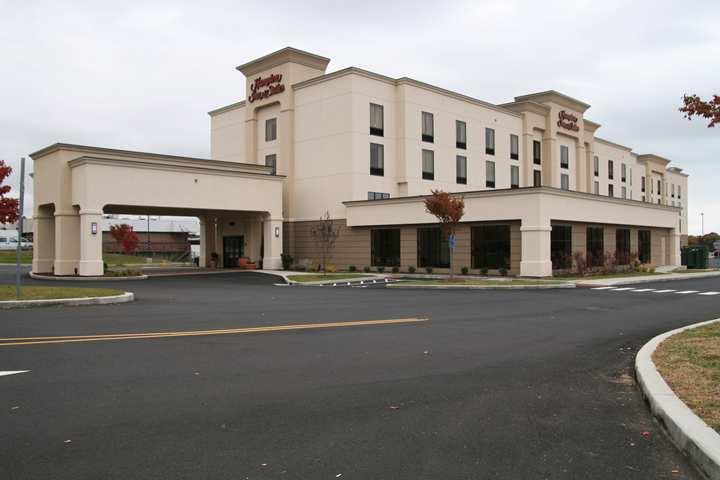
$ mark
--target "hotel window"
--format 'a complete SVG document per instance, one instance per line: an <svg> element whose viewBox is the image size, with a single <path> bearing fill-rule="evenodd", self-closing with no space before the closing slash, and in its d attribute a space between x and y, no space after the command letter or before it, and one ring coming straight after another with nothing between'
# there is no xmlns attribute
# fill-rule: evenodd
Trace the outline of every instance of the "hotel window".
<svg viewBox="0 0 720 480"><path fill-rule="evenodd" d="M610 184L608 186L608 196L610 197L614 197L614 185Z"/></svg>
<svg viewBox="0 0 720 480"><path fill-rule="evenodd" d="M389 193L377 192L368 192L368 200L379 200L391 198Z"/></svg>
<svg viewBox="0 0 720 480"><path fill-rule="evenodd" d="M599 157L594 155L593 160L594 176L597 177L599 176Z"/></svg>
<svg viewBox="0 0 720 480"><path fill-rule="evenodd" d="M682 186L678 185L677 190L677 198L680 199L681 197L681 187Z"/></svg>
<svg viewBox="0 0 720 480"><path fill-rule="evenodd" d="M599 195L599 183L598 181L594 181L593 188L593 192L595 195Z"/></svg>
<svg viewBox="0 0 720 480"><path fill-rule="evenodd" d="M627 199L627 190L625 186L622 186L621 189L621 196L623 199Z"/></svg>
<svg viewBox="0 0 720 480"><path fill-rule="evenodd" d="M660 195L662 194L661 187L661 181L659 180L657 180L657 191L658 195Z"/></svg>
<svg viewBox="0 0 720 480"><path fill-rule="evenodd" d="M542 186L541 177L541 171L537 169L533 171L533 186L536 187L540 187Z"/></svg>
<svg viewBox="0 0 720 480"><path fill-rule="evenodd" d="M569 150L567 146L561 144L560 149L560 167L566 169L570 168L569 167Z"/></svg>
<svg viewBox="0 0 720 480"><path fill-rule="evenodd" d="M568 269L572 267L572 227L563 225L553 225L551 232L551 253L552 269Z"/></svg>
<svg viewBox="0 0 720 480"><path fill-rule="evenodd" d="M671 195L674 199L675 195L675 184L671 184Z"/></svg>
<svg viewBox="0 0 720 480"><path fill-rule="evenodd" d="M589 267L593 267L602 266L604 263L604 231L603 227L587 227L586 236L586 262Z"/></svg>
<svg viewBox="0 0 720 480"><path fill-rule="evenodd" d="M495 188L495 163L492 161L486 161L486 187L491 188Z"/></svg>
<svg viewBox="0 0 720 480"><path fill-rule="evenodd" d="M519 158L519 139L517 135L511 134L510 137L510 158L514 160L518 160Z"/></svg>
<svg viewBox="0 0 720 480"><path fill-rule="evenodd" d="M370 175L379 176L384 176L384 147L382 144L370 143Z"/></svg>
<svg viewBox="0 0 720 480"><path fill-rule="evenodd" d="M631 187L633 184L633 177L632 166L629 170L629 183Z"/></svg>
<svg viewBox="0 0 720 480"><path fill-rule="evenodd" d="M638 230L638 258L641 263L651 263L651 230Z"/></svg>
<svg viewBox="0 0 720 480"><path fill-rule="evenodd" d="M565 174L561 174L561 189L565 190L569 190L569 175Z"/></svg>
<svg viewBox="0 0 720 480"><path fill-rule="evenodd" d="M371 266L400 266L400 229L371 229Z"/></svg>
<svg viewBox="0 0 720 480"><path fill-rule="evenodd" d="M276 156L275 154L265 155L265 165L272 168L271 172L273 176L277 173L276 166Z"/></svg>
<svg viewBox="0 0 720 480"><path fill-rule="evenodd" d="M430 150L422 150L422 178L425 180L434 180L434 152Z"/></svg>
<svg viewBox="0 0 720 480"><path fill-rule="evenodd" d="M541 165L541 142L534 139L533 144L533 163L537 165Z"/></svg>
<svg viewBox="0 0 720 480"><path fill-rule="evenodd" d="M626 164L621 164L621 182L626 182L627 177L626 174Z"/></svg>
<svg viewBox="0 0 720 480"><path fill-rule="evenodd" d="M270 118L265 121L265 142L273 141L277 139L277 118Z"/></svg>
<svg viewBox="0 0 720 480"><path fill-rule="evenodd" d="M486 128L485 131L485 139L486 149L485 147L486 154L494 155L495 151L495 133L494 129Z"/></svg>
<svg viewBox="0 0 720 480"><path fill-rule="evenodd" d="M641 191L642 193L646 192L646 180L645 176L642 176L641 179Z"/></svg>
<svg viewBox="0 0 720 480"><path fill-rule="evenodd" d="M509 268L511 251L510 244L510 225L483 225L471 228L471 238L472 268L486 268L490 269Z"/></svg>
<svg viewBox="0 0 720 480"><path fill-rule="evenodd" d="M432 267L445 268L449 267L449 258L450 256L447 236L446 236L439 227L417 228L417 263L418 267Z"/></svg>
<svg viewBox="0 0 720 480"><path fill-rule="evenodd" d="M432 113L422 112L422 139L423 141L432 143L434 140L434 118Z"/></svg>
<svg viewBox="0 0 720 480"><path fill-rule="evenodd" d="M467 184L467 157L458 155L456 158L456 182L459 184Z"/></svg>
<svg viewBox="0 0 720 480"><path fill-rule="evenodd" d="M462 149L466 149L467 145L466 123L462 121L456 120L456 148Z"/></svg>
<svg viewBox="0 0 720 480"><path fill-rule="evenodd" d="M616 263L620 265L626 265L630 263L630 229L618 228L616 231Z"/></svg>
<svg viewBox="0 0 720 480"><path fill-rule="evenodd" d="M370 126L369 131L370 135L380 136L384 136L384 107L381 105L370 103Z"/></svg>
<svg viewBox="0 0 720 480"><path fill-rule="evenodd" d="M511 165L511 189L515 189L519 188L519 166L513 165Z"/></svg>
<svg viewBox="0 0 720 480"><path fill-rule="evenodd" d="M614 178L614 163L612 160L608 160L608 179L613 180Z"/></svg>

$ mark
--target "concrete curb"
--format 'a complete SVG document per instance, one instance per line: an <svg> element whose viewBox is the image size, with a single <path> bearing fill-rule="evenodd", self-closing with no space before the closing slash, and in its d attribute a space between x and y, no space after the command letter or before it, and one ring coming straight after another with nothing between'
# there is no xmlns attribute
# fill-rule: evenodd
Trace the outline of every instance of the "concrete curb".
<svg viewBox="0 0 720 480"><path fill-rule="evenodd" d="M420 289L455 289L478 290L504 290L513 289L522 290L537 289L541 290L550 289L567 289L576 288L575 283L565 283L542 285L464 285L430 285L404 284L400 282L386 285L387 288L402 288L409 289L413 288Z"/></svg>
<svg viewBox="0 0 720 480"><path fill-rule="evenodd" d="M720 435L689 409L674 393L658 372L652 360L652 355L662 341L678 333L720 321L716 319L673 330L657 336L644 345L637 354L635 365L636 376L643 394L647 400L652 412L665 427L671 439L680 450L689 456L702 473L712 480L720 480Z"/></svg>
<svg viewBox="0 0 720 480"><path fill-rule="evenodd" d="M387 277L381 276L375 276L367 275L369 276L350 278L341 278L330 280L310 282L300 282L292 280L285 278L286 282L290 285L305 286L330 286L334 284L340 284L355 283L366 282L374 280L378 281L383 280Z"/></svg>
<svg viewBox="0 0 720 480"><path fill-rule="evenodd" d="M64 306L99 305L122 303L130 302L134 301L134 294L131 292L125 292L121 295L98 297L72 298L59 299L37 300L5 301L0 301L0 309L30 308L34 307L53 306L63 305Z"/></svg>
<svg viewBox="0 0 720 480"><path fill-rule="evenodd" d="M648 283L673 281L682 280L689 280L699 278L715 277L720 276L720 272L701 272L703 273L673 274L667 274L650 276L644 277L619 279L606 279L594 281L590 278L586 280L580 280L574 281L581 287L596 287L603 286L624 285Z"/></svg>
<svg viewBox="0 0 720 480"><path fill-rule="evenodd" d="M30 272L29 275L31 278L40 280L63 281L123 281L128 280L132 281L137 280L144 280L149 277L146 275L142 275L129 277L91 276L86 277L74 276L58 276L37 274Z"/></svg>

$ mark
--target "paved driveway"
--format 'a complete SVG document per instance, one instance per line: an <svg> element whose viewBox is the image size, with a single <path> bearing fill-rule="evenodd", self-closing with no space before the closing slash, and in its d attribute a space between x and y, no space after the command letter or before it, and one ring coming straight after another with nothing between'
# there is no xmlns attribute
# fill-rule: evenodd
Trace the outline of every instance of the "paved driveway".
<svg viewBox="0 0 720 480"><path fill-rule="evenodd" d="M67 478L372 479L699 478L649 415L632 378L632 362L637 349L655 334L675 327L720 316L720 296L587 289L540 291L435 291L348 288L272 287L274 279L251 274L158 279L121 284L137 294L137 302L123 305L0 311L0 338L208 330L385 319L428 318L426 322L239 334L10 346L0 346L0 370L31 370L0 379L0 478ZM720 290L720 279L707 279L638 286L647 288L709 291Z"/></svg>

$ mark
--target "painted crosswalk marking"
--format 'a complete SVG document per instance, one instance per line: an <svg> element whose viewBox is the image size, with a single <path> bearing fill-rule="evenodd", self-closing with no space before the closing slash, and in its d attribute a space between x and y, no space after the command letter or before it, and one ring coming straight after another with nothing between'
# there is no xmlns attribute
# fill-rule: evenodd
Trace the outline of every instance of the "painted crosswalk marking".
<svg viewBox="0 0 720 480"><path fill-rule="evenodd" d="M663 290L657 290L653 293L665 293L674 292L677 290L673 289L665 289Z"/></svg>
<svg viewBox="0 0 720 480"><path fill-rule="evenodd" d="M4 376L17 374L26 373L30 371L28 370L22 370L18 371L0 371L0 376Z"/></svg>
<svg viewBox="0 0 720 480"><path fill-rule="evenodd" d="M712 291L708 292L699 293L699 295L704 295L709 296L716 295L720 294L720 292Z"/></svg>
<svg viewBox="0 0 720 480"><path fill-rule="evenodd" d="M692 290L688 290L684 291L680 291L674 292L677 294L688 294L697 293L700 291Z"/></svg>
<svg viewBox="0 0 720 480"><path fill-rule="evenodd" d="M602 287L593 287L592 290L605 290L615 292L623 292L644 293L649 292L662 294L667 293L672 293L685 295L690 294L694 294L706 296L713 296L720 295L720 291L711 291L703 292L696 290L659 289L624 287L620 288L612 286L604 286Z"/></svg>

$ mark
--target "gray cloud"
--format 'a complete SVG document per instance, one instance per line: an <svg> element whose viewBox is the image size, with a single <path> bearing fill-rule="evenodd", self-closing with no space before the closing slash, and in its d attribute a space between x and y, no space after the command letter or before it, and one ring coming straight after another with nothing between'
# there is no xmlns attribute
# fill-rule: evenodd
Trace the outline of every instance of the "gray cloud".
<svg viewBox="0 0 720 480"><path fill-rule="evenodd" d="M699 211L705 211L706 230L720 231L720 201L715 193L720 145L720 129L707 129L700 121L686 122L677 110L683 92L720 93L720 16L715 2L637 1L554 1L540 2L503 0L464 2L268 2L105 2L75 1L71 4L48 1L19 2L0 0L0 156L15 166L19 157L56 141L62 141L199 156L209 156L209 110L244 98L244 85L235 65L288 45L331 57L330 70L354 65L391 76L407 76L496 103L509 102L516 95L553 88L592 104L587 116L603 125L598 135L643 151L666 156L690 173L690 230L699 231Z"/></svg>

